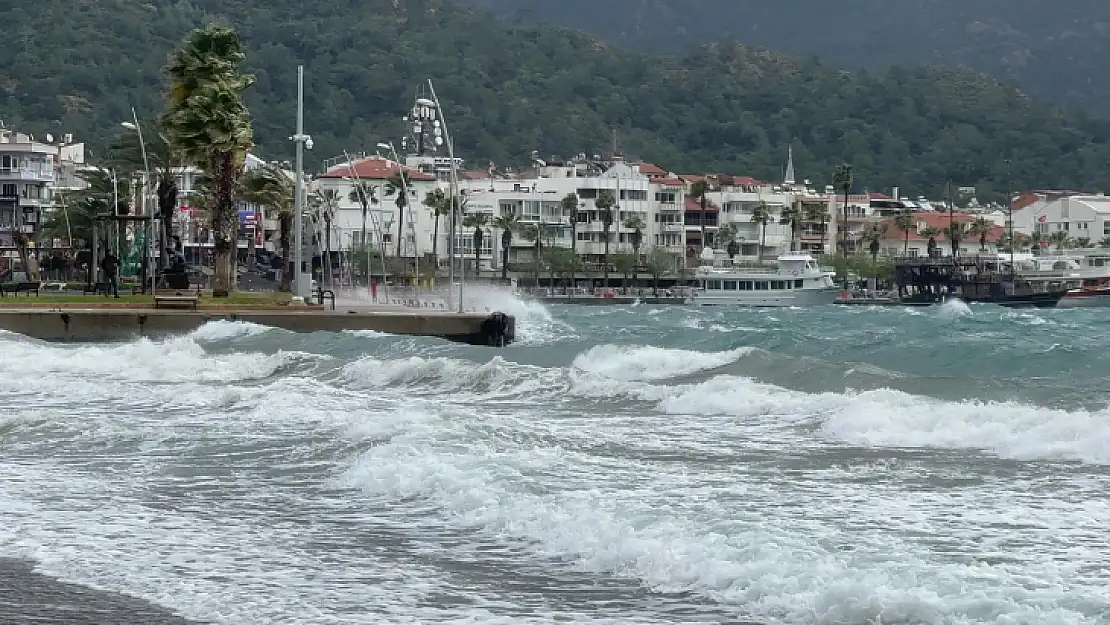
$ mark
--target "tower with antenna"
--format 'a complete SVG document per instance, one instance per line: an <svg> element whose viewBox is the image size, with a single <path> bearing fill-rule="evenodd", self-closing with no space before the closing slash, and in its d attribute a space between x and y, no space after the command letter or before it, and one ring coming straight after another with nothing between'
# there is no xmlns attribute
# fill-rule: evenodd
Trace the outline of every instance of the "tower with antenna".
<svg viewBox="0 0 1110 625"><path fill-rule="evenodd" d="M792 187L795 183L795 171L792 153L792 144L788 148L788 159L783 182L786 187Z"/></svg>
<svg viewBox="0 0 1110 625"><path fill-rule="evenodd" d="M417 91L413 106L407 115L403 118L406 124L406 134L402 138L402 151L407 154L419 157L434 156L444 143L443 132L434 101L426 96L422 87Z"/></svg>

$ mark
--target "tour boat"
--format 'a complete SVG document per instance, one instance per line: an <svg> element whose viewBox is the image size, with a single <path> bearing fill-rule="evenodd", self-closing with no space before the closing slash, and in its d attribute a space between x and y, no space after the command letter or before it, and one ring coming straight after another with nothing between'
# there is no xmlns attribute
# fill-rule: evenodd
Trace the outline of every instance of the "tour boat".
<svg viewBox="0 0 1110 625"><path fill-rule="evenodd" d="M695 286L687 303L700 306L804 307L834 303L842 290L833 283L834 271L822 269L815 258L806 253L792 253L777 257L773 265L754 265L732 264L716 265L704 264L695 270Z"/></svg>

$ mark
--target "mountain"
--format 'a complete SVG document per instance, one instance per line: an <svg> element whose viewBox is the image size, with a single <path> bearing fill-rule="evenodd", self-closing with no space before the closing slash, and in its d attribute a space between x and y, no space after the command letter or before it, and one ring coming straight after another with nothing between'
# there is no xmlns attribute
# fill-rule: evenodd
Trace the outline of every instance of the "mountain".
<svg viewBox="0 0 1110 625"><path fill-rule="evenodd" d="M308 166L348 150L360 150L401 135L401 119L425 78L433 78L460 156L482 167L488 158L501 165L526 162L533 149L545 157L608 152L615 131L622 151L685 172L722 171L778 180L789 144L793 146L798 175L825 184L838 162L853 162L858 189L886 189L897 184L908 192L936 194L948 179L959 185L976 185L984 196L1007 188L1006 158L1011 157L1013 186L1099 189L1110 187L1110 123L1050 107L1008 85L969 71L922 68L853 73L735 43L708 44L681 56L660 58L624 51L572 30L507 24L444 0L273 0L265 4L244 0L41 0L32 7L8 2L0 12L10 36L0 50L0 110L6 124L41 136L68 132L91 142L94 153L120 133L133 105L142 119L153 119L163 106L166 56L196 26L215 19L238 27L248 47L248 69L258 74L248 102L254 116L257 151L267 158L286 159L292 153L297 63L306 66L306 129L315 139Z"/></svg>
<svg viewBox="0 0 1110 625"><path fill-rule="evenodd" d="M469 6L489 10L515 21L545 21L583 30L612 43L640 51L671 54L724 37L796 56L816 56L843 67L883 70L892 65L929 65L966 66L1000 78L1018 80L1028 91L1056 103L1083 107L1094 113L1101 113L1110 91L1102 69L1110 63L1110 3L1099 0L1071 0L1053 3L1042 0L917 0L913 1L847 0L608 0L599 3L595 0L463 0Z"/></svg>

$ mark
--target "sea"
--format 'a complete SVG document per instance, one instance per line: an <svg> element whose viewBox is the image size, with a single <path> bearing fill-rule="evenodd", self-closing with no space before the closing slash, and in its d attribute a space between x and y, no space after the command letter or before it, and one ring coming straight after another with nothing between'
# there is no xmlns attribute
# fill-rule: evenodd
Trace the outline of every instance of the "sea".
<svg viewBox="0 0 1110 625"><path fill-rule="evenodd" d="M141 600L196 622L232 625L386 624L417 623L534 624L750 623L764 625L1101 625L1110 624L1110 309L1025 311L953 302L931 308L698 309L689 307L544 305L493 294L492 307L517 315L518 342L502 350L369 332L298 334L241 323L216 322L180 338L107 344L51 344L0 333L0 555L50 579Z"/></svg>

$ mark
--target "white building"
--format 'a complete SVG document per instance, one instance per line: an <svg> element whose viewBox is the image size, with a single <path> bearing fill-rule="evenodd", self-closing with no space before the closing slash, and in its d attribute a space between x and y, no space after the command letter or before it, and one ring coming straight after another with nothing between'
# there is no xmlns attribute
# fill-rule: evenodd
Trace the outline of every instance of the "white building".
<svg viewBox="0 0 1110 625"><path fill-rule="evenodd" d="M357 159L352 163L342 162L333 163L312 181L310 192L334 191L337 196L337 205L330 238L330 250L343 251L362 245L362 204L351 195L360 181L373 192L367 222L367 242L375 247L385 246L392 256L396 250L399 224L403 236L401 240L401 257L412 258L433 253L433 234L436 219L432 209L423 204L426 194L436 188L447 188L446 182L440 182L435 175L408 168L384 157L370 156ZM397 193L390 195L388 181L398 175L403 166L408 183L407 205L403 210L403 224L398 218ZM445 252L446 233L441 232L438 250L441 255ZM447 221L440 218L440 230L446 231Z"/></svg>
<svg viewBox="0 0 1110 625"><path fill-rule="evenodd" d="M59 150L57 145L36 141L33 137L0 127L0 272L10 268L13 261L18 258L18 251L15 241L16 232L21 232L34 241L41 229L44 217L51 205L51 193L55 178L55 166Z"/></svg>
<svg viewBox="0 0 1110 625"><path fill-rule="evenodd" d="M1110 197L1099 195L1067 195L1060 197L1047 197L1042 195L1023 202L1021 208L1014 211L1014 231L1031 235L1038 231L1045 240L1055 233L1062 232L1066 234L1067 239L1080 242L1086 240L1089 245L1095 245L1104 240L1110 238Z"/></svg>

